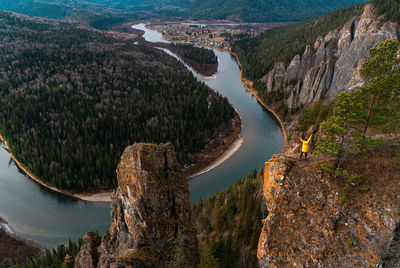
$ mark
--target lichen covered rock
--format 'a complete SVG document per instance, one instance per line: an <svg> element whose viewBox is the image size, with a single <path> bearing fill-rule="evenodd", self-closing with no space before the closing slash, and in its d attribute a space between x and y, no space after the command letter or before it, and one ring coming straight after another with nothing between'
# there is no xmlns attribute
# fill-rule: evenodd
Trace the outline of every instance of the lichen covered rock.
<svg viewBox="0 0 400 268"><path fill-rule="evenodd" d="M183 242L186 259L194 265L198 260L198 254L196 232L190 220L190 206L188 184L180 172L181 168L176 159L173 146L169 144L158 145L150 144L135 144L126 148L121 158L117 171L118 186L111 196L111 208L112 222L109 233L104 236L98 249L99 259L97 267L148 267L152 264L165 268L172 257L177 241L176 242L179 233Z"/></svg>
<svg viewBox="0 0 400 268"><path fill-rule="evenodd" d="M92 232L87 232L83 237L83 243L79 252L75 258L75 262L74 267L77 268L91 268L96 267L98 260L97 246L94 240L94 233Z"/></svg>
<svg viewBox="0 0 400 268"><path fill-rule="evenodd" d="M346 182L343 178L338 177L320 167L335 163L333 159L317 160L312 157L309 161L302 161L282 155L274 156L266 165L264 177L264 195L269 214L263 221L263 228L259 239L258 256L260 267L377 267L382 264L386 267L398 267L400 256L399 250L400 246L400 170L399 159L395 157L400 140L389 141L378 148L374 148L367 152L368 158L355 159L351 158L345 160L342 168L360 175L368 187L363 189L355 184L349 189L347 198L343 200L342 192Z"/></svg>

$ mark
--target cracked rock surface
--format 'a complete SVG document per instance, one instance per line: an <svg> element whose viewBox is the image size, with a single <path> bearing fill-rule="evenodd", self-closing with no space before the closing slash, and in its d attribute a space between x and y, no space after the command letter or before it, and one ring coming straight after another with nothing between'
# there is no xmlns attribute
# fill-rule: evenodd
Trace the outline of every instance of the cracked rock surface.
<svg viewBox="0 0 400 268"><path fill-rule="evenodd" d="M198 254L196 232L190 220L191 216L188 184L180 172L181 168L176 159L173 146L169 144L156 145L139 143L128 147L124 151L117 169L118 188L112 193L111 211L112 221L109 233L104 236L98 250L98 261L88 261L83 258L76 258L75 267L87 267L79 264L96 263L91 267L148 267L153 264L159 267L166 267L171 259L177 242L178 233L182 239L186 257L194 266L198 259ZM90 254L84 254L80 252L80 256L90 256ZM86 240L82 249L91 247L85 246Z"/></svg>

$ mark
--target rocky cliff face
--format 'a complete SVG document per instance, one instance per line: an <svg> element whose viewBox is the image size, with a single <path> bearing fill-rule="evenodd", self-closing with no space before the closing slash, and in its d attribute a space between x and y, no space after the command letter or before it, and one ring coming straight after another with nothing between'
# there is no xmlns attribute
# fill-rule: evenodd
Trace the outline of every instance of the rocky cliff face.
<svg viewBox="0 0 400 268"><path fill-rule="evenodd" d="M198 254L196 232L190 221L190 206L188 184L180 172L180 167L175 157L173 145L135 144L125 149L117 170L118 188L113 192L111 206L112 223L109 233L104 236L99 247L93 247L93 241L88 233L84 238L84 243L75 261L75 267L148 267L152 264L165 268L172 257L179 233L183 244L186 259L196 265L198 258Z"/></svg>
<svg viewBox="0 0 400 268"><path fill-rule="evenodd" d="M397 24L386 21L383 16L377 17L374 13L372 4L366 4L363 14L348 21L341 29L337 29L329 33L324 37L320 36L313 46L308 45L302 56L296 55L287 68L281 63L277 63L271 71L261 79L266 83L267 92L279 90L284 90L289 97L287 103L289 108L299 107L302 103L306 105L318 101L321 97L334 98L340 92L344 90L349 91L359 87L363 84L359 71L363 62L367 59L370 49L378 42L384 41L389 38L394 39L398 39L399 28Z"/></svg>
<svg viewBox="0 0 400 268"><path fill-rule="evenodd" d="M364 190L356 186L351 186L347 199L343 202L341 195L345 182L342 178L335 177L321 168L320 163L328 164L331 160L325 160L321 162L312 159L308 162L302 161L281 154L273 157L266 163L265 170L263 191L269 213L267 217L263 222L263 229L259 240L258 255L260 267L399 267L400 259L400 194L400 175L399 158L395 157L400 141L396 139L388 142L377 149L367 152L368 158L358 161L347 159L344 168L361 175L364 181L369 185L369 189Z"/></svg>

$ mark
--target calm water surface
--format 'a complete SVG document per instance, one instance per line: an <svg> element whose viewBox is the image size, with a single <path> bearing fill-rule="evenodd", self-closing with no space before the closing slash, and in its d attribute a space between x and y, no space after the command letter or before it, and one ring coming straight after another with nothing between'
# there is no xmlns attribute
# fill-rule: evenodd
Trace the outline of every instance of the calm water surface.
<svg viewBox="0 0 400 268"><path fill-rule="evenodd" d="M69 238L75 241L82 237L85 232L91 230L99 230L102 234L110 227L110 212L109 203L91 203L64 196L50 191L34 182L21 173L10 158L3 146L0 150L0 217L6 219L17 235L37 241L45 248L50 248L58 244L67 242ZM194 177L189 180L192 202L213 194L217 188L221 190L229 186L247 174L251 169L260 168L271 155L279 152L284 144L284 139L278 124L272 117L240 83L240 70L234 58L229 53L214 50L219 60L219 68L215 78L209 78L193 73L196 77L227 98L241 116L243 126L241 134L244 138L243 144L233 156L220 165L206 173ZM135 28L144 30L146 40L154 42L164 42L158 32L146 29L144 24L138 24Z"/></svg>

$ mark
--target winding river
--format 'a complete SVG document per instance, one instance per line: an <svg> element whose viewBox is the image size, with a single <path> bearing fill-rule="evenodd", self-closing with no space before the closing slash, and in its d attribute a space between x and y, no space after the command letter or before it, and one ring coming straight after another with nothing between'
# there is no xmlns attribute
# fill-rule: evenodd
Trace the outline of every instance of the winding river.
<svg viewBox="0 0 400 268"><path fill-rule="evenodd" d="M87 202L62 195L51 191L34 182L21 173L5 149L1 146L0 151L0 217L6 219L16 235L39 242L43 248L51 248L60 243L65 243L70 239L74 241L82 237L85 232L91 230L98 230L103 234L110 226L109 203L104 202ZM241 84L239 67L234 57L225 52L214 50L219 60L219 66L218 71L214 77L204 77L192 71L199 81L204 82L214 90L227 97L229 101L241 116L243 125L241 133L243 143L234 154L225 161L207 172L200 174L189 179L189 184L192 202L213 194L217 189L222 190L246 175L251 169L260 168L271 155L279 152L284 145L284 138L278 123L274 119ZM146 40L153 42L163 41L160 34L155 31L147 29L143 23L133 27L144 30Z"/></svg>

